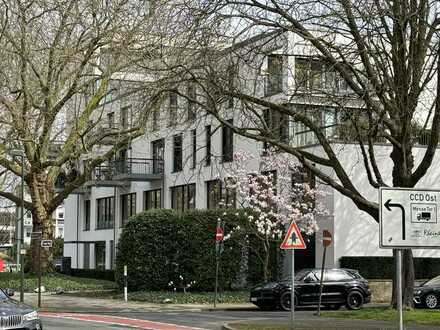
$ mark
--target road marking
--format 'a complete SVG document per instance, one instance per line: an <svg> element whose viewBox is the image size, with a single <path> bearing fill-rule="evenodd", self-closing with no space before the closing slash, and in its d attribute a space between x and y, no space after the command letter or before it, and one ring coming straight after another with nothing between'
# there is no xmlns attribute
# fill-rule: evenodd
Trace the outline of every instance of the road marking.
<svg viewBox="0 0 440 330"><path fill-rule="evenodd" d="M45 312L41 312L40 315L44 317L61 318L83 321L88 321L100 323L119 325L124 326L128 326L133 328L155 330L203 330L205 329L178 325L151 321L138 319L115 316L99 315L89 314L67 313Z"/></svg>

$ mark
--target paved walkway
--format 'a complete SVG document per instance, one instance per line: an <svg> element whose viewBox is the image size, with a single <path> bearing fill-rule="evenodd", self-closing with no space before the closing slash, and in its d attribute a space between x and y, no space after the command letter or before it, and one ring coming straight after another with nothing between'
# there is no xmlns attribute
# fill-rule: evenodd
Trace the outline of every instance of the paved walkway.
<svg viewBox="0 0 440 330"><path fill-rule="evenodd" d="M63 294L59 295L48 293L43 293L41 297L41 311L79 312L77 313L104 312L108 313L115 309L120 312L126 311L139 311L143 310L154 311L194 311L209 310L213 309L213 305L207 304L158 304L130 301L126 302L122 300L105 298L79 297ZM252 304L217 304L217 309L234 309L243 310L258 309ZM36 307L38 296L36 293L25 293L25 303ZM19 300L18 295L13 298Z"/></svg>

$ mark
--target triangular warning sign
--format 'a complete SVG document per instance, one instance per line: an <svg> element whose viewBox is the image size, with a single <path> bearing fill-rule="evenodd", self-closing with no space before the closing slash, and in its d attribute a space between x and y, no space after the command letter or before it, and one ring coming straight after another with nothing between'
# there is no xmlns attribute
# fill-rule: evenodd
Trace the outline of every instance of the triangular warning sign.
<svg viewBox="0 0 440 330"><path fill-rule="evenodd" d="M295 222L292 222L282 243L280 247L282 249L306 249L306 246L302 236L298 227Z"/></svg>

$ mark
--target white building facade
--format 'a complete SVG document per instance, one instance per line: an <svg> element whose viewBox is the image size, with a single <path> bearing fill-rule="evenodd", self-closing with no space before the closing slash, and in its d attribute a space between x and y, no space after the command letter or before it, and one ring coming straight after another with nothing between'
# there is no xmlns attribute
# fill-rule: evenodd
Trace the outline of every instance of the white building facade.
<svg viewBox="0 0 440 330"><path fill-rule="evenodd" d="M96 269L113 269L115 262L116 246L125 223L130 216L151 208L170 208L181 210L196 208L203 209L218 206L212 197L212 188L219 179L223 179L234 152L242 150L257 156L264 151L264 144L238 136L209 115L201 115L190 102L171 92L161 112L153 114L147 134L132 141L128 148L120 152L115 161L96 168L92 180L69 196L65 202L65 238L64 255L71 258L72 268ZM327 266L338 266L342 256L390 256L392 251L379 249L378 224L368 215L359 210L350 199L316 181L316 188L326 192L321 201L327 208L327 214L318 218L319 232L309 237L307 250L297 253L297 268L321 266L322 244L319 238L323 229L331 230L335 241L328 250ZM288 35L277 41L279 46L261 60L265 71L272 72L276 69L281 71L275 84L262 71L249 74L261 75L261 94L272 88L269 98L279 98L280 102L287 102L282 90L299 87L299 72L313 70L304 41ZM334 136L334 147L344 167L351 169L349 174L358 190L371 200L378 200L377 190L370 188L363 165L361 152L355 143L347 143L336 129L338 120L336 107L318 98L289 99L293 107L311 107L322 110L319 114L323 129L328 136ZM284 124L278 119L276 129L282 130L292 145L305 147L320 152L313 135L298 124L289 120ZM139 100L121 100L111 106L107 116L109 128L117 122L121 125L130 125L129 109L136 107ZM379 155L378 166L391 177L390 145L377 143L376 147ZM432 188L440 181L437 169L440 159L437 155L429 172L418 186ZM428 250L415 252L415 256L438 257L439 252ZM347 97L346 103L352 107L360 107L356 100ZM230 121L240 120L240 112L231 111ZM199 92L190 85L182 87L197 97ZM259 161L250 165L249 172L259 171ZM421 144L416 150L419 160L425 147ZM338 83L337 89L343 93L348 87ZM328 84L330 79L323 76L319 83ZM278 66L281 54L290 54L281 60L282 66ZM225 112L229 105L225 104Z"/></svg>

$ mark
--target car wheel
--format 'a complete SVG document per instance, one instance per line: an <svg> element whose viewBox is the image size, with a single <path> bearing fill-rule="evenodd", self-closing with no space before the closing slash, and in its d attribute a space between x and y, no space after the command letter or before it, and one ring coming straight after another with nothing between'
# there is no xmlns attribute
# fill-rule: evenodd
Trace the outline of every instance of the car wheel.
<svg viewBox="0 0 440 330"><path fill-rule="evenodd" d="M353 292L349 292L346 299L346 305L348 309L353 310L357 310L361 308L363 304L364 300L362 295L360 292L356 291L351 291Z"/></svg>
<svg viewBox="0 0 440 330"><path fill-rule="evenodd" d="M287 291L281 295L280 300L279 307L280 305L281 310L286 311L290 311L291 309L291 292ZM296 295L295 294L294 301L294 306L295 308L298 304L298 303Z"/></svg>
<svg viewBox="0 0 440 330"><path fill-rule="evenodd" d="M426 295L424 299L424 303L426 307L430 309L434 309L438 307L439 302L437 297L436 295L431 293L431 294Z"/></svg>

